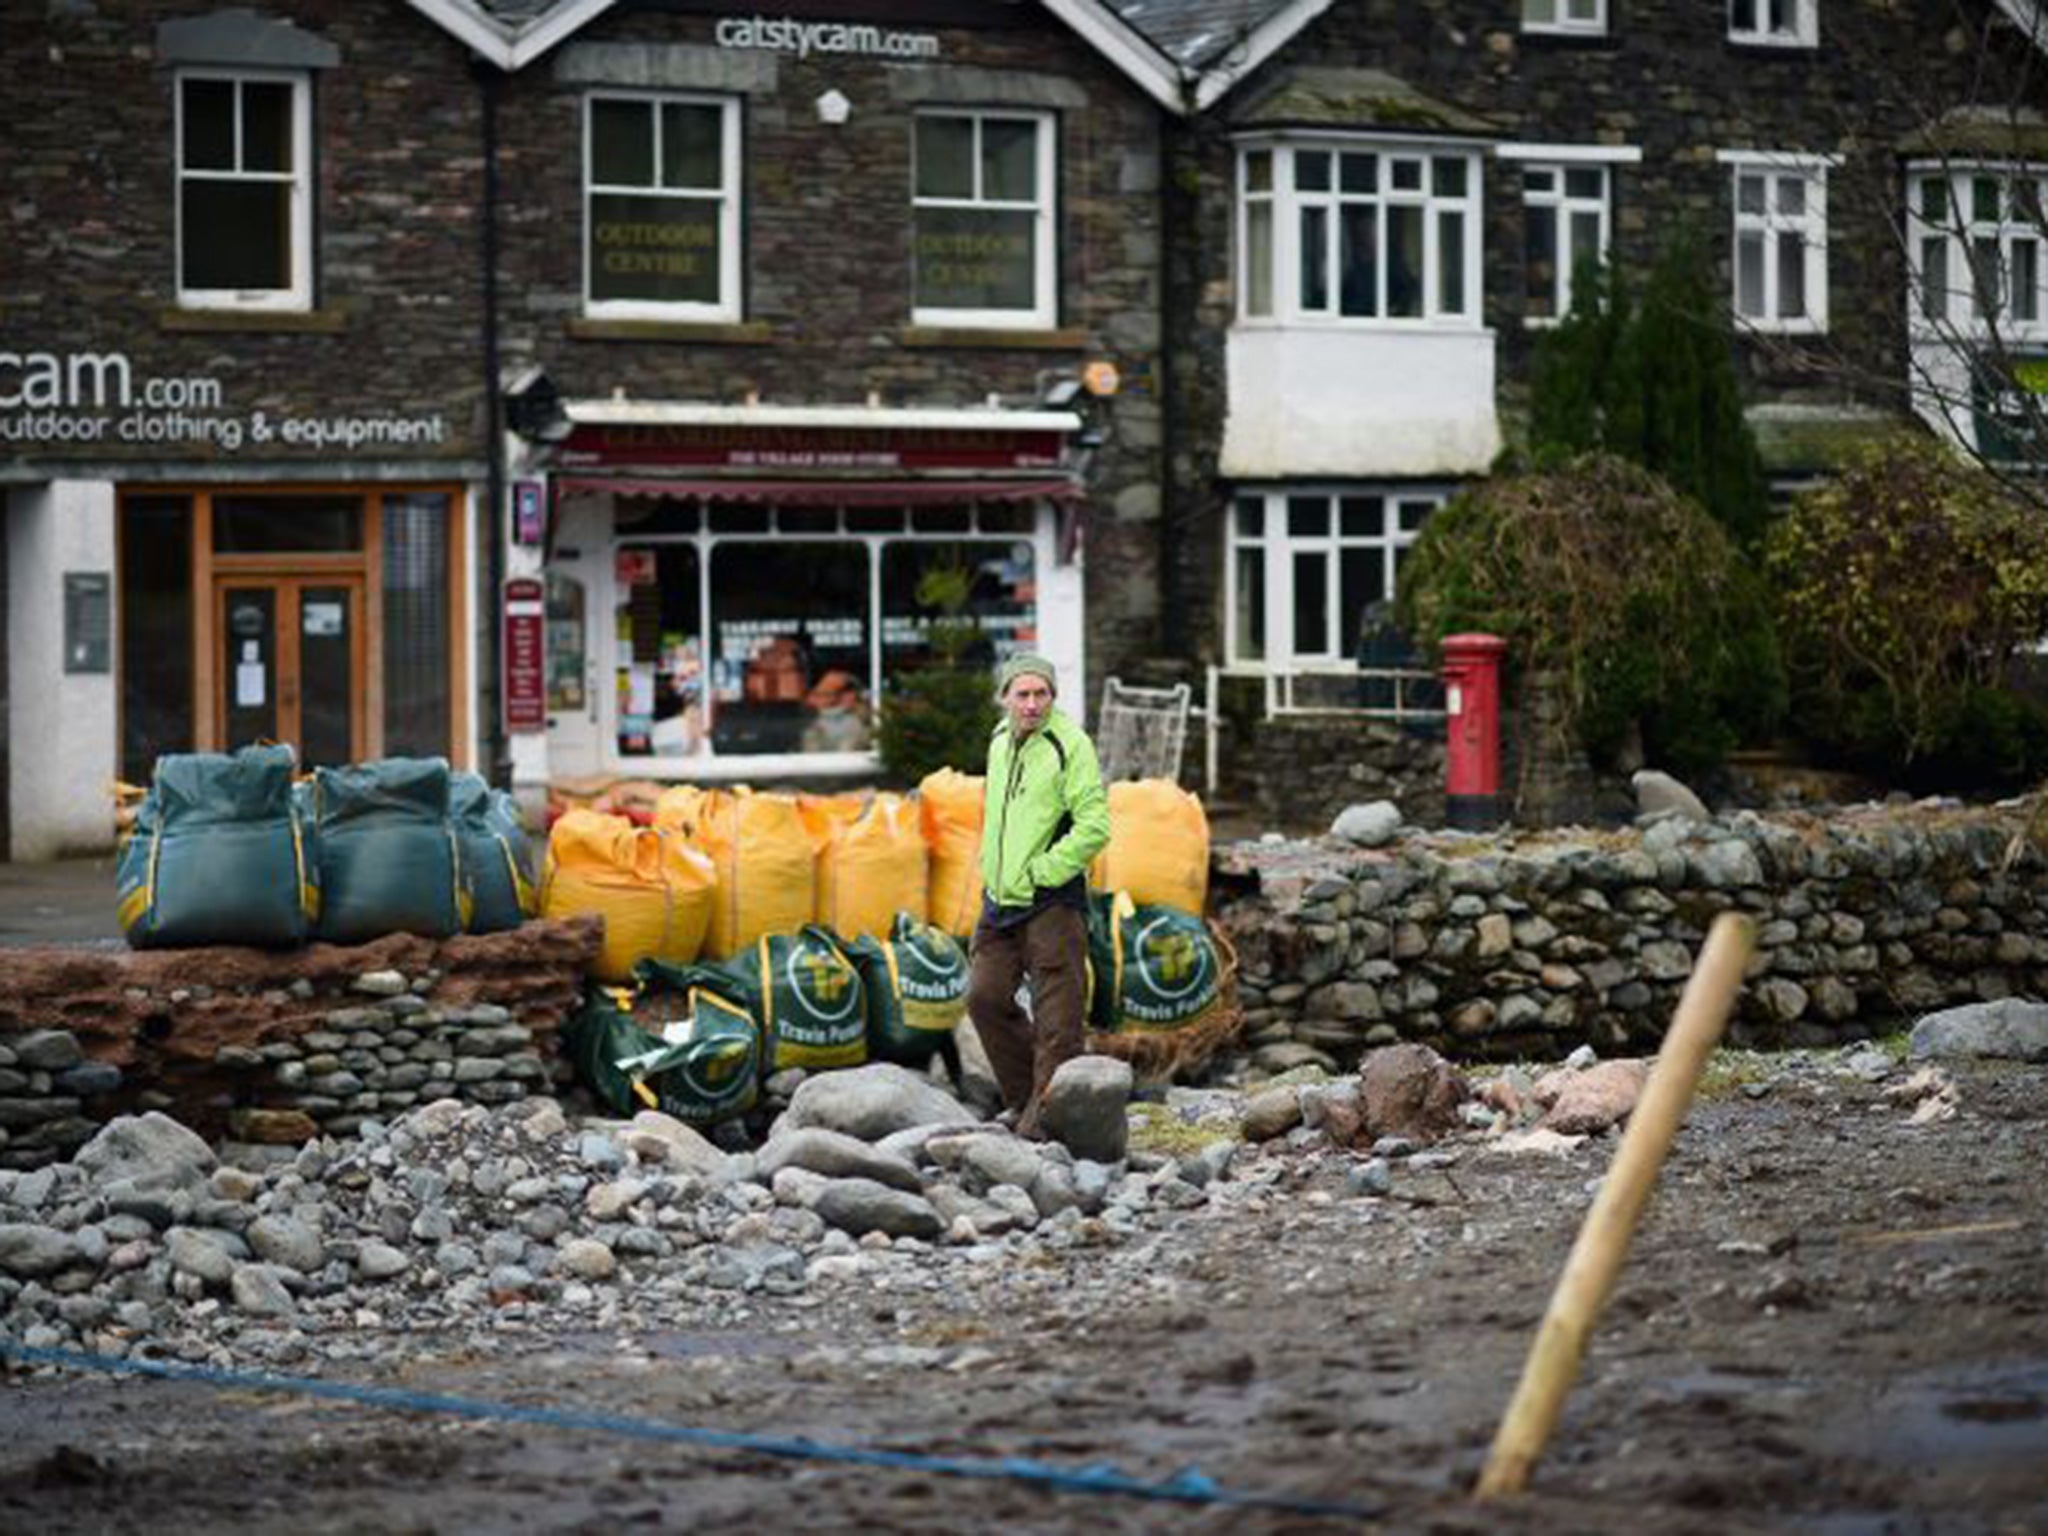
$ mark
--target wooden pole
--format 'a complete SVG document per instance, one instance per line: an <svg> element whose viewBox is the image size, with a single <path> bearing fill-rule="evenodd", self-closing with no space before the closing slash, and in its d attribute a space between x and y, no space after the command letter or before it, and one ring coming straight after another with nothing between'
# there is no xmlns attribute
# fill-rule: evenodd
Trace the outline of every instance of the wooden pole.
<svg viewBox="0 0 2048 1536"><path fill-rule="evenodd" d="M1590 1331L1626 1258L1628 1247L1675 1133L1689 1105L1705 1061L1720 1036L1754 944L1753 924L1736 914L1722 914L1713 925L1641 1096L1571 1251L1477 1485L1474 1496L1482 1500L1520 1493L1550 1436L1581 1363Z"/></svg>

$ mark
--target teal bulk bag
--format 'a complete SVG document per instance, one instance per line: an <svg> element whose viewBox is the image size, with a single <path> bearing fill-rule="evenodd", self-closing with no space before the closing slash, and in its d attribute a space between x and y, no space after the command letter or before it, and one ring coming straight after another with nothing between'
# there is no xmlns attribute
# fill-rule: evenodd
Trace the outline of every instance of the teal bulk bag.
<svg viewBox="0 0 2048 1536"><path fill-rule="evenodd" d="M707 1127L743 1114L757 1101L764 1050L759 1026L726 977L713 967L679 967L648 959L635 968L635 987L592 986L583 1007L565 1023L563 1045L584 1083L615 1115L630 1116L645 1108L658 1110L694 1126Z"/></svg>
<svg viewBox="0 0 2048 1536"><path fill-rule="evenodd" d="M531 871L533 850L512 796L492 788L480 774L456 771L450 778L450 813L455 829L463 879L471 904L467 931L480 933L514 929L537 912L537 904Z"/></svg>
<svg viewBox="0 0 2048 1536"><path fill-rule="evenodd" d="M358 765L318 769L314 783L322 906L314 937L331 943L358 944L398 931L437 939L462 932L468 907L455 829L450 818L450 770L445 758L391 758Z"/></svg>
<svg viewBox="0 0 2048 1536"><path fill-rule="evenodd" d="M138 949L234 944L273 947L303 943L319 910L318 866L293 796L293 753L288 746L255 746L230 754L171 754L158 759L149 790L117 863L117 913L128 942Z"/></svg>

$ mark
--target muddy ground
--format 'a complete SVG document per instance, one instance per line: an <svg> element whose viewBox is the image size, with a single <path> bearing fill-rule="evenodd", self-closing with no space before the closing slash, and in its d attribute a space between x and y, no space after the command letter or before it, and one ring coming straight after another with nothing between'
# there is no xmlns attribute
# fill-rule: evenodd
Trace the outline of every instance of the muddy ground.
<svg viewBox="0 0 2048 1536"><path fill-rule="evenodd" d="M644 1443L589 1431L470 1422L176 1383L15 1374L0 1389L0 1531L419 1532L693 1530L1316 1532L1368 1528L1453 1532L2048 1532L2048 1070L2007 1065L1956 1071L1957 1115L1925 1126L1827 1054L1771 1060L1694 1108L1530 1494L1480 1509L1466 1499L1612 1137L1559 1157L1489 1155L1481 1138L1461 1138L1448 1170L1399 1170L1394 1201L1345 1195L1346 1154L1269 1150L1286 1172L1268 1195L1190 1215L1165 1229L1139 1280L1106 1290L1100 1249L1045 1253L998 1285L883 1297L849 1284L757 1304L745 1328L649 1336L393 1338L381 1365L328 1366L329 1377L947 1456L1026 1456L1072 1468L1101 1460L1154 1479L1193 1464L1224 1485L1372 1508L1376 1520L1151 1503L890 1470Z"/></svg>

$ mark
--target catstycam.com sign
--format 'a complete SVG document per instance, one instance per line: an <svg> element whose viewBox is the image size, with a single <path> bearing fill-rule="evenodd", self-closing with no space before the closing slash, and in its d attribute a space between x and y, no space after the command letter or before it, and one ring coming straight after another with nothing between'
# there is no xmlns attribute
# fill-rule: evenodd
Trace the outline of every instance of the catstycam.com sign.
<svg viewBox="0 0 2048 1536"><path fill-rule="evenodd" d="M441 414L327 413L235 408L222 381L210 375L160 375L139 373L128 355L120 351L24 350L0 341L0 444L17 449L191 448L210 454L286 449L355 452L385 448L442 446L450 434Z"/></svg>
<svg viewBox="0 0 2048 1536"><path fill-rule="evenodd" d="M714 41L721 47L792 53L803 59L815 54L864 55L903 59L931 59L940 55L940 39L936 34L893 30L864 23L816 22L758 15L721 17L714 26Z"/></svg>

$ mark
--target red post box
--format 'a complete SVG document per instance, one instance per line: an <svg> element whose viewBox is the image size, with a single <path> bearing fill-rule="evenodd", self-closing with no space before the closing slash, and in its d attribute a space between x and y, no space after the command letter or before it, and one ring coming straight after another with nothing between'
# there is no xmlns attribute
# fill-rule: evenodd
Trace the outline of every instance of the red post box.
<svg viewBox="0 0 2048 1536"><path fill-rule="evenodd" d="M1448 826L1471 830L1495 826L1501 821L1500 776L1500 673L1506 642L1498 636L1482 633L1448 635L1442 642L1447 724L1446 817Z"/></svg>

